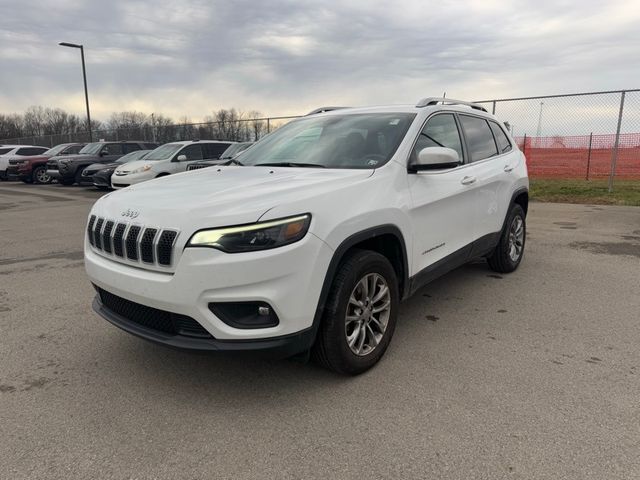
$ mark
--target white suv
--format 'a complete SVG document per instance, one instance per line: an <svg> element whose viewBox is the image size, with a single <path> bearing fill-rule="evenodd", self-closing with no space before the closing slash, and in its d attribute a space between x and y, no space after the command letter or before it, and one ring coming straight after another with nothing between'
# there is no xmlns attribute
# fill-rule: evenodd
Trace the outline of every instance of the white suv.
<svg viewBox="0 0 640 480"><path fill-rule="evenodd" d="M98 292L93 308L106 319L130 333L166 345L197 350L230 351L257 351L285 357L310 352L323 365L338 372L357 374L373 366L385 352L395 329L399 303L431 280L477 257L486 257L492 270L509 273L519 267L525 243L525 219L528 203L528 181L525 158L500 122L480 106L448 99L426 98L416 105L317 110L278 129L241 154L232 165L193 171L111 193L98 200L89 215L85 245L85 269Z"/></svg>
<svg viewBox="0 0 640 480"><path fill-rule="evenodd" d="M193 162L211 159L217 159L228 147L237 142L225 141L194 140L168 143L160 146L151 152L142 160L129 162L117 168L112 176L112 188L119 189L148 180L155 178L186 171L188 166Z"/></svg>

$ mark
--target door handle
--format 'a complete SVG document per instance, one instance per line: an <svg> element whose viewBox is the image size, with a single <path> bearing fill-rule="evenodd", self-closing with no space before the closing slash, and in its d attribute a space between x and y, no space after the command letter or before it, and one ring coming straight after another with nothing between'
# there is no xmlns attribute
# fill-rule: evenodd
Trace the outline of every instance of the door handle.
<svg viewBox="0 0 640 480"><path fill-rule="evenodd" d="M504 170L506 172L511 172L514 168L513 166L509 165L505 165Z"/></svg>
<svg viewBox="0 0 640 480"><path fill-rule="evenodd" d="M462 184L465 185L470 185L476 182L476 178L472 176L465 176L461 181Z"/></svg>

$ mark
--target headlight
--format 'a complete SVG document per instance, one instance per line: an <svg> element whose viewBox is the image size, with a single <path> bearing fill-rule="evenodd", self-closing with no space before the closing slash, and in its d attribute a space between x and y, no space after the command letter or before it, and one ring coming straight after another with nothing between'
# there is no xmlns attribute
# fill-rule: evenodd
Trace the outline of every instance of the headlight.
<svg viewBox="0 0 640 480"><path fill-rule="evenodd" d="M151 165L147 164L143 166L129 172L130 174L134 174L141 173L147 171L151 169Z"/></svg>
<svg viewBox="0 0 640 480"><path fill-rule="evenodd" d="M189 247L208 247L215 248L228 253L235 253L270 249L290 244L300 240L304 237L308 230L311 218L310 213L297 216L245 225L198 231L192 236L187 245Z"/></svg>

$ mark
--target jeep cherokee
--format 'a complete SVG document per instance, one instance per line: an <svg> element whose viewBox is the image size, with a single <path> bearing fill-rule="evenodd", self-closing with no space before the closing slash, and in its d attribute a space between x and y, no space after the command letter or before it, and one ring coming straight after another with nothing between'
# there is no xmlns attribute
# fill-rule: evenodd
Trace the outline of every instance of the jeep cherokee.
<svg viewBox="0 0 640 480"><path fill-rule="evenodd" d="M447 99L425 98L415 105L360 108L322 108L279 128L226 166L207 168L146 182L100 198L90 212L85 234L85 266L97 293L93 307L102 317L131 334L170 346L196 350L223 351L255 351L283 357L309 353L325 367L341 373L358 374L372 367L384 354L396 326L399 302L442 274L477 257L485 257L493 271L513 272L522 260L525 242L525 221L528 204L528 180L525 159L501 122L479 105Z"/></svg>

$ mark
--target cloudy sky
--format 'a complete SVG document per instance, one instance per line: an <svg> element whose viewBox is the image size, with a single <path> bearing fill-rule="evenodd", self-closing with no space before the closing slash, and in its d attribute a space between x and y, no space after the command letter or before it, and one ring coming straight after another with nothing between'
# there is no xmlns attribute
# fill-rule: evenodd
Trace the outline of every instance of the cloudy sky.
<svg viewBox="0 0 640 480"><path fill-rule="evenodd" d="M275 115L299 114L321 105L360 105L384 103L412 103L422 96L439 95L445 90L449 97L476 99L638 87L640 75L640 2L636 1L489 0L447 1L307 0L241 1L190 0L166 1L108 0L0 0L0 113L19 112L36 103L84 113L79 51L56 46L61 41L85 44L92 116L105 119L114 110L156 111L177 118L185 115L196 121L216 109L233 107Z"/></svg>

